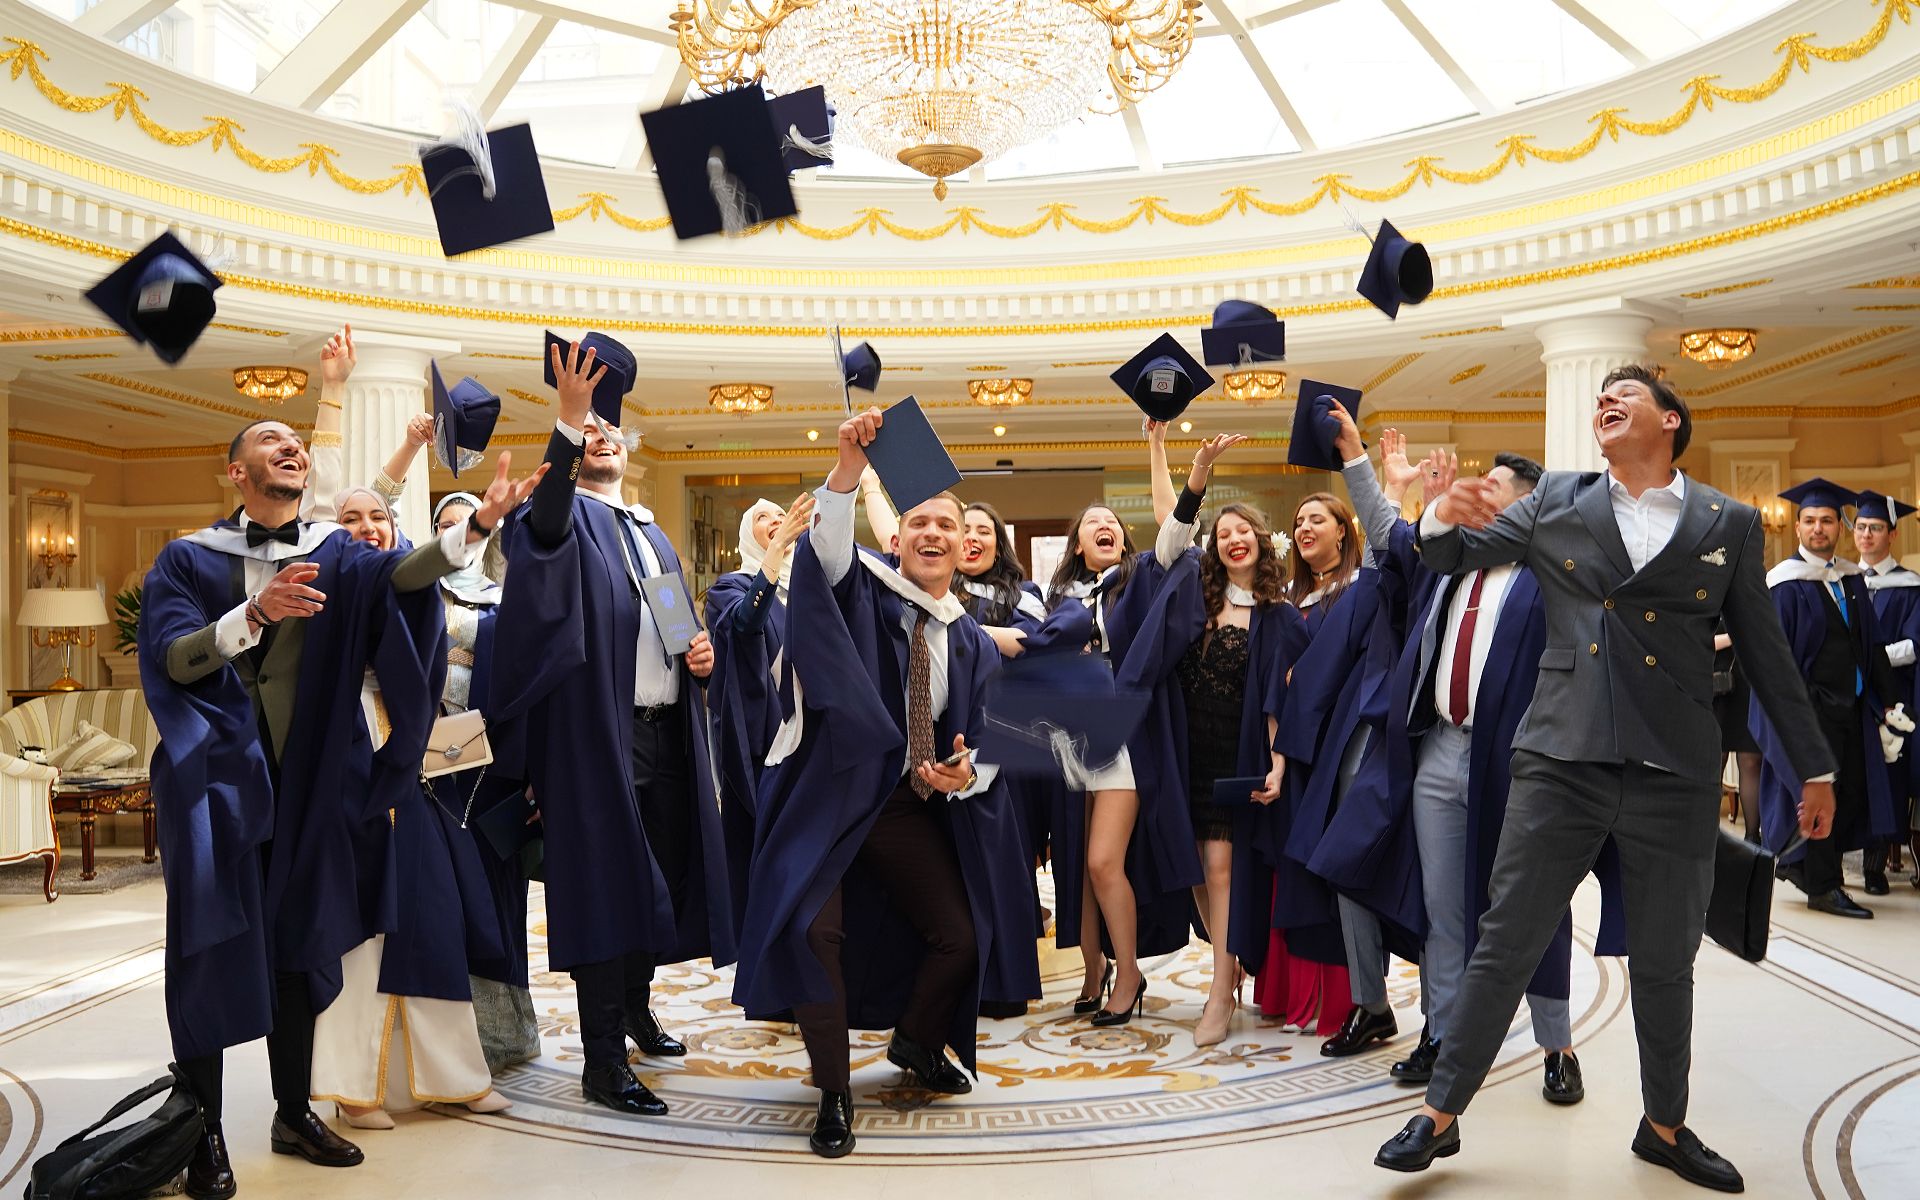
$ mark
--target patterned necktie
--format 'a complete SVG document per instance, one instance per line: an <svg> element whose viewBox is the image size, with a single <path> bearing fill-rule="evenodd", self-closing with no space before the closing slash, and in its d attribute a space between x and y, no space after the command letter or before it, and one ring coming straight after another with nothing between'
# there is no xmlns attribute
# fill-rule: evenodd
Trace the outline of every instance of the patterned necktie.
<svg viewBox="0 0 1920 1200"><path fill-rule="evenodd" d="M914 792L923 800L930 798L934 789L912 770L919 764L932 761L934 754L934 735L931 690L930 648L924 632L931 615L923 609L918 611L911 639L908 673L908 749L910 784Z"/></svg>

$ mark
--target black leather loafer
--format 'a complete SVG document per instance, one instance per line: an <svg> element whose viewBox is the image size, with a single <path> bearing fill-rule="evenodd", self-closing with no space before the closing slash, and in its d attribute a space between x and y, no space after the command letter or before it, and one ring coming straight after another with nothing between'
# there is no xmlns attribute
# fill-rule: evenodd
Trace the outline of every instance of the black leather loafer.
<svg viewBox="0 0 1920 1200"><path fill-rule="evenodd" d="M1856 903L1843 889L1835 888L1818 895L1808 896L1807 905L1809 910L1856 919L1871 919L1874 915L1872 911Z"/></svg>
<svg viewBox="0 0 1920 1200"><path fill-rule="evenodd" d="M833 1159L844 1157L852 1151L856 1139L851 1129L852 1101L849 1093L823 1091L814 1128L809 1137L809 1147L813 1153L824 1158Z"/></svg>
<svg viewBox="0 0 1920 1200"><path fill-rule="evenodd" d="M1430 1039L1427 1030L1423 1028L1419 1043L1406 1059L1393 1065L1390 1070L1390 1076L1394 1081L1405 1084L1424 1084L1431 1081L1439 1051L1439 1043Z"/></svg>
<svg viewBox="0 0 1920 1200"><path fill-rule="evenodd" d="M1374 1162L1377 1167L1404 1172L1416 1172L1426 1170L1434 1159L1452 1156L1460 1151L1460 1122L1457 1117L1444 1132L1436 1133L1434 1120L1424 1115L1417 1115L1410 1120L1400 1133L1383 1145L1377 1153Z"/></svg>
<svg viewBox="0 0 1920 1200"><path fill-rule="evenodd" d="M1865 873L1865 882L1864 891L1871 896L1885 896L1890 894L1890 887L1888 877L1884 871L1870 871Z"/></svg>
<svg viewBox="0 0 1920 1200"><path fill-rule="evenodd" d="M589 1067L582 1076L582 1091L585 1098L620 1113L642 1116L665 1116L669 1107L636 1078L624 1063L602 1068Z"/></svg>
<svg viewBox="0 0 1920 1200"><path fill-rule="evenodd" d="M1707 1147L1687 1128L1678 1129L1675 1145L1669 1145L1651 1127L1643 1116L1632 1142L1632 1153L1644 1160L1670 1169L1690 1183L1721 1192L1740 1193L1744 1191L1744 1179L1733 1165Z"/></svg>
<svg viewBox="0 0 1920 1200"><path fill-rule="evenodd" d="M1553 1051L1546 1054L1542 1092L1546 1101L1559 1105L1570 1105L1580 1103L1585 1096L1582 1072L1578 1059L1572 1052Z"/></svg>
<svg viewBox="0 0 1920 1200"><path fill-rule="evenodd" d="M946 1057L944 1050L931 1050L896 1032L891 1038L888 1049L888 1061L913 1075L918 1085L927 1091L949 1095L968 1094L971 1090L971 1080Z"/></svg>
<svg viewBox="0 0 1920 1200"><path fill-rule="evenodd" d="M188 1167L185 1182L185 1193L196 1200L224 1200L235 1195L237 1189L222 1131L218 1122L207 1126Z"/></svg>
<svg viewBox="0 0 1920 1200"><path fill-rule="evenodd" d="M1340 1031L1320 1047L1321 1055L1329 1057L1344 1057L1362 1053L1372 1042L1389 1040L1397 1034L1397 1022L1391 1010L1375 1015L1356 1005L1350 1012Z"/></svg>
<svg viewBox="0 0 1920 1200"><path fill-rule="evenodd" d="M309 1108L292 1122L276 1113L270 1129L270 1147L275 1154L297 1155L316 1165L330 1167L348 1167L360 1165L365 1159L360 1148L336 1134Z"/></svg>
<svg viewBox="0 0 1920 1200"><path fill-rule="evenodd" d="M625 1018L624 1025L626 1036L633 1040L641 1055L656 1057L678 1057L686 1055L687 1049L685 1045L665 1032L649 1009L643 1009Z"/></svg>

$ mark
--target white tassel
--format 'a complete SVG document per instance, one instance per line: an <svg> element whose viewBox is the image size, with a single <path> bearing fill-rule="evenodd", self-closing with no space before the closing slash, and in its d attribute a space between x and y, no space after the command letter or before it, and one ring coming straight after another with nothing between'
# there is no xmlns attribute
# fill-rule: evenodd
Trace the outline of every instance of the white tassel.
<svg viewBox="0 0 1920 1200"><path fill-rule="evenodd" d="M723 233L727 236L740 236L752 225L758 223L758 209L751 196L736 177L728 172L719 148L715 147L710 153L707 164L710 190L720 215Z"/></svg>
<svg viewBox="0 0 1920 1200"><path fill-rule="evenodd" d="M1374 237L1356 217L1347 209L1345 205L1341 205L1341 210L1345 217L1345 224L1354 232L1366 238L1370 244L1374 241Z"/></svg>
<svg viewBox="0 0 1920 1200"><path fill-rule="evenodd" d="M643 434L637 430L627 430L609 423L595 411L590 410L589 418L600 430L603 437L610 441L622 444L629 453L637 452L643 440Z"/></svg>
<svg viewBox="0 0 1920 1200"><path fill-rule="evenodd" d="M783 139L784 145L821 160L830 162L833 154L833 146L831 134L818 142L803 135L796 124L790 126Z"/></svg>
<svg viewBox="0 0 1920 1200"><path fill-rule="evenodd" d="M479 113L467 102L453 99L448 106L452 116L452 130L439 141L421 146L422 154L435 149L449 147L458 149L467 155L471 165L454 169L441 182L441 187L453 179L473 175L479 176L483 198L491 202L496 196L496 180L488 135Z"/></svg>

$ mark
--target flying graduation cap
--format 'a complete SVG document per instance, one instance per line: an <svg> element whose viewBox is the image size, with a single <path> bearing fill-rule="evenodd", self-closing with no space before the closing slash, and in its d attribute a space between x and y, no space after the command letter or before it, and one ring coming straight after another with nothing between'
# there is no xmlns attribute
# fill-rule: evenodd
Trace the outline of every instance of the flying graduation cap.
<svg viewBox="0 0 1920 1200"><path fill-rule="evenodd" d="M1112 673L1091 656L1075 653L1056 653L1025 657L1006 664L987 685L979 762L997 764L1009 775L1061 778L1071 787L1086 786L1097 772L1116 758L1145 713L1148 697L1144 692L1116 688Z"/></svg>
<svg viewBox="0 0 1920 1200"><path fill-rule="evenodd" d="M767 99L768 114L780 144L782 160L788 172L833 165L832 139L836 112L826 101L824 87L815 86Z"/></svg>
<svg viewBox="0 0 1920 1200"><path fill-rule="evenodd" d="M1206 364L1245 367L1261 362L1283 361L1285 356L1285 326L1270 309L1244 300L1226 300L1215 307L1210 327L1202 330L1203 357Z"/></svg>
<svg viewBox="0 0 1920 1200"><path fill-rule="evenodd" d="M603 364L607 370L593 390L592 413L605 427L619 428L622 423L622 402L635 385L637 372L636 361L630 350L617 340L598 332L590 332L578 341L583 359L588 349L595 352L595 371ZM549 387L557 385L551 347L558 345L562 362L568 359L568 341L547 330L545 337L545 381Z"/></svg>
<svg viewBox="0 0 1920 1200"><path fill-rule="evenodd" d="M212 293L222 285L218 277L172 234L163 233L88 291L85 298L141 345L149 345L160 359L171 365L179 362L217 313Z"/></svg>
<svg viewBox="0 0 1920 1200"><path fill-rule="evenodd" d="M1396 318L1401 304L1418 305L1428 298L1434 287L1431 260L1423 244L1406 240L1388 220L1382 219L1377 236L1370 233L1349 213L1348 222L1351 228L1370 239L1371 248L1355 289L1391 319Z"/></svg>
<svg viewBox="0 0 1920 1200"><path fill-rule="evenodd" d="M1153 421L1165 422L1177 418L1194 398L1213 386L1214 379L1171 334L1163 333L1110 375L1110 379Z"/></svg>
<svg viewBox="0 0 1920 1200"><path fill-rule="evenodd" d="M530 126L524 123L490 131L483 128L477 112L465 105L454 105L454 129L446 139L420 147L421 166L445 255L451 257L554 230L555 224Z"/></svg>
<svg viewBox="0 0 1920 1200"><path fill-rule="evenodd" d="M853 406L849 389L856 388L870 393L876 391L882 368L881 359L868 343L862 342L849 351L844 351L840 329L836 326L831 330L830 338L835 372L840 381L846 413L852 416Z"/></svg>
<svg viewBox="0 0 1920 1200"><path fill-rule="evenodd" d="M1857 494L1856 518L1876 519L1884 521L1891 530L1900 519L1920 510L1894 498L1874 491L1863 491Z"/></svg>
<svg viewBox="0 0 1920 1200"><path fill-rule="evenodd" d="M1302 379L1299 385L1292 429L1288 447L1288 463L1318 470L1338 471L1344 466L1335 444L1340 424L1332 412L1336 401L1358 424L1362 393L1359 389Z"/></svg>
<svg viewBox="0 0 1920 1200"><path fill-rule="evenodd" d="M798 214L788 180L788 168L782 158L782 143L763 90L757 84L642 114L641 119L676 236L683 240L719 233L736 236L756 224Z"/></svg>
<svg viewBox="0 0 1920 1200"><path fill-rule="evenodd" d="M433 361L430 365L434 415L434 445L436 457L457 479L461 470L475 466L481 461L500 414L501 399L473 377L466 377L449 389L445 384L437 363Z"/></svg>
<svg viewBox="0 0 1920 1200"><path fill-rule="evenodd" d="M1859 504L1861 495L1823 478L1816 477L1779 493L1780 498L1788 500L1801 508L1830 508L1843 513L1845 507Z"/></svg>

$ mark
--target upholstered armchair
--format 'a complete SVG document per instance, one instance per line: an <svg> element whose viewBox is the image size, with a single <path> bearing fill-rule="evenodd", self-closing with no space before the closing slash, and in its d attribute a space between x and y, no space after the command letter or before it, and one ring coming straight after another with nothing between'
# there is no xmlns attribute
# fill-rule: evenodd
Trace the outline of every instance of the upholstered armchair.
<svg viewBox="0 0 1920 1200"><path fill-rule="evenodd" d="M53 766L27 762L22 756L23 746L37 746L49 752L66 743L84 721L137 749L129 767L145 769L160 739L139 689L103 689L33 698L0 715L0 865L40 856L45 862L44 892L49 903L59 897L54 882L61 855L53 815L53 789L61 772Z"/></svg>
<svg viewBox="0 0 1920 1200"><path fill-rule="evenodd" d="M43 891L49 903L58 898L55 881L61 855L52 809L52 787L58 776L57 769L0 752L0 864L12 863L35 857L43 858L44 872Z"/></svg>

